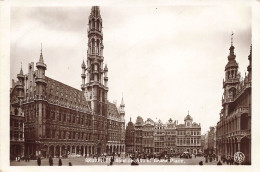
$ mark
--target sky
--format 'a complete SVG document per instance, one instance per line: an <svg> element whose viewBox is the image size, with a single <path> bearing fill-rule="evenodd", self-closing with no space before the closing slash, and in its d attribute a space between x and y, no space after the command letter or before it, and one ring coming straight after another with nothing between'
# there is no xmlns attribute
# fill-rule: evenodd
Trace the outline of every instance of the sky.
<svg viewBox="0 0 260 172"><path fill-rule="evenodd" d="M157 122L160 118L164 123L171 118L181 124L188 113L193 117L194 122L201 123L202 133L208 131L210 126L216 126L221 108L221 98L223 93L222 84L231 42L231 33L234 32L234 42L236 57L242 77L247 70L251 41L251 8L246 6L237 6L220 5L216 6L133 6L129 7L123 6L100 6L103 23L104 62L108 67L108 84L109 88L108 97L109 101L117 100L119 106L123 94L126 114L125 118L127 123L131 117L134 123L138 115L145 119L150 118ZM84 7L11 7L11 14L10 81L15 78L22 65L24 73L28 73L28 63L38 61L42 42L44 60L47 65L46 75L54 79L76 88L80 90L81 80L81 61L86 59L88 37L87 36L88 18L92 7L86 6Z"/></svg>

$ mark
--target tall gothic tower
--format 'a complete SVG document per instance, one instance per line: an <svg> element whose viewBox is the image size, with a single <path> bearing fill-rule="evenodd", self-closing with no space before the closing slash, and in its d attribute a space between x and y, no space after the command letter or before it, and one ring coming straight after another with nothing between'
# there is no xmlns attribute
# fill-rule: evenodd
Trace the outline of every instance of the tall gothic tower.
<svg viewBox="0 0 260 172"><path fill-rule="evenodd" d="M88 40L87 63L87 67L83 59L82 67L82 73L81 75L82 79L82 83L81 87L88 102L91 107L92 112L93 116L93 139L96 144L95 148L97 153L105 152L106 137L107 105L107 94L108 90L107 83L108 79L107 75L108 69L106 65L103 69L103 63L104 59L103 54L103 42L102 23L102 19L100 14L100 10L98 6L93 6L91 9L91 13L89 17L88 32ZM85 81L86 76L87 80Z"/></svg>

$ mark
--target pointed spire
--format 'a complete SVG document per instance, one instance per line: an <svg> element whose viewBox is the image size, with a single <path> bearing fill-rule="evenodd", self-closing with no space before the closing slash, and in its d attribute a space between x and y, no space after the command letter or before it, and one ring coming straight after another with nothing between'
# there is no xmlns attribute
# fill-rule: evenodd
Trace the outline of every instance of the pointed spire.
<svg viewBox="0 0 260 172"><path fill-rule="evenodd" d="M250 49L250 53L248 57L249 63L249 67L248 65L247 70L250 74L251 76L251 72L252 64L252 45L251 43ZM251 77L250 75L250 80L251 78Z"/></svg>
<svg viewBox="0 0 260 172"><path fill-rule="evenodd" d="M87 67L86 66L84 60L84 58L81 66L83 68Z"/></svg>
<svg viewBox="0 0 260 172"><path fill-rule="evenodd" d="M123 96L123 92L122 94L122 98L120 106L124 106Z"/></svg>
<svg viewBox="0 0 260 172"><path fill-rule="evenodd" d="M233 46L233 36L234 34L232 30L231 39L231 46Z"/></svg>
<svg viewBox="0 0 260 172"><path fill-rule="evenodd" d="M250 49L250 53L248 57L248 58L251 64L252 54L252 45L251 43Z"/></svg>
<svg viewBox="0 0 260 172"><path fill-rule="evenodd" d="M18 74L23 75L22 65L22 61L21 63L21 66L20 73Z"/></svg>
<svg viewBox="0 0 260 172"><path fill-rule="evenodd" d="M234 53L233 39L233 36L234 34L232 30L231 39L231 45L229 49L230 51L230 56L229 57L235 58Z"/></svg>
<svg viewBox="0 0 260 172"><path fill-rule="evenodd" d="M42 42L41 45L41 50L39 62L42 63L44 63L42 52Z"/></svg>
<svg viewBox="0 0 260 172"><path fill-rule="evenodd" d="M131 121L131 116L130 118L130 123Z"/></svg>
<svg viewBox="0 0 260 172"><path fill-rule="evenodd" d="M98 17L102 16L100 15L100 11L99 6L92 6L91 11L91 16Z"/></svg>

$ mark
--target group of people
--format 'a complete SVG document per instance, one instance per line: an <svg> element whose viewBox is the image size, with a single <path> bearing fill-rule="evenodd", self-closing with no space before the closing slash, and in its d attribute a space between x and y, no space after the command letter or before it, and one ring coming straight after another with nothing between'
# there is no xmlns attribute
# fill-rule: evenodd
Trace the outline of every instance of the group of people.
<svg viewBox="0 0 260 172"><path fill-rule="evenodd" d="M51 155L49 158L49 165L52 166L53 166L53 159ZM41 166L41 160L40 155L37 159L37 165L40 166ZM58 161L58 166L62 166L62 161L60 157ZM69 166L72 166L71 162L69 162Z"/></svg>

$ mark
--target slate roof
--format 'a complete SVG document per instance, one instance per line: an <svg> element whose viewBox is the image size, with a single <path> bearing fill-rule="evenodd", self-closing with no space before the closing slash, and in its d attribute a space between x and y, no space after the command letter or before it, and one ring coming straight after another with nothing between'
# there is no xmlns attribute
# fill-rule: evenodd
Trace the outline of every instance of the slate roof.
<svg viewBox="0 0 260 172"><path fill-rule="evenodd" d="M62 105L66 105L72 107L83 109L87 111L91 111L89 104L84 95L84 92L60 82L48 77L46 77L47 84L46 89L47 97L47 101L52 103L54 102L58 102Z"/></svg>

